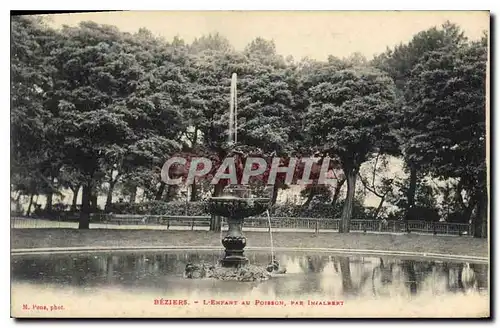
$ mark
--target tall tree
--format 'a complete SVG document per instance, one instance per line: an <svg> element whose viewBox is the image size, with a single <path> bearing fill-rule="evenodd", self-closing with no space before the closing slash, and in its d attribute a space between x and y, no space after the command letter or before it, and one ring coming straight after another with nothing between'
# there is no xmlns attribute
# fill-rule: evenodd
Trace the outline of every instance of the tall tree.
<svg viewBox="0 0 500 328"><path fill-rule="evenodd" d="M12 18L11 73L12 77L11 86L11 102L12 106L11 117L11 154L12 180L13 188L26 195L43 194L48 195L48 210L50 210L52 194L57 191L55 184L61 165L61 154L57 143L53 140L50 128L53 117L51 112L47 106L48 96L53 88L53 82L50 78L51 66L48 61L51 52L54 48L54 42L57 38L56 32L46 26L44 20L37 17L16 16Z"/></svg>
<svg viewBox="0 0 500 328"><path fill-rule="evenodd" d="M54 119L52 129L55 139L62 147L66 164L80 172L83 179L82 188L82 208L79 229L89 229L90 202L93 198L95 207L96 190L105 175L103 168L108 153L114 149L119 149L132 140L134 132L124 119L123 107L119 103L137 88L136 81L141 70L133 56L124 52L123 34L114 27L104 26L89 22L83 22L77 27L62 27L57 50L52 52L51 63L55 68L53 73L54 89L51 98Z"/></svg>
<svg viewBox="0 0 500 328"><path fill-rule="evenodd" d="M412 72L412 76L408 84L408 99L414 109L412 113L413 138L418 146L413 148L411 153L422 161L433 176L445 179L452 178L459 178L465 191L472 196L471 200L477 205L477 215L474 221L474 236L485 237L488 200L486 166L486 69L488 54L487 41L485 36L481 41L469 43L458 48L450 47L431 52L424 56Z"/></svg>
<svg viewBox="0 0 500 328"><path fill-rule="evenodd" d="M453 50L463 45L466 41L464 34L456 24L447 22L440 27L434 27L416 34L408 44L400 44L393 49L389 49L384 53L374 58L372 62L373 65L387 72L394 80L397 87L399 113L399 117L396 117L394 127L399 130L399 138L401 146L401 151L405 161L405 168L408 172L410 177L407 190L406 213L405 218L408 219L410 210L415 204L415 198L418 181L418 176L422 176L426 174L425 165L421 158L416 157L414 149L419 147L418 141L414 140L416 133L413 129L413 116L416 109L415 104L411 101L408 88L408 84L412 78L412 71L423 57L429 53L441 49Z"/></svg>
<svg viewBox="0 0 500 328"><path fill-rule="evenodd" d="M395 95L394 83L390 78L376 69L366 68L348 69L339 71L333 67L328 72L324 71L322 78L314 77L316 81L309 91L312 100L308 114L307 130L310 134L313 143L322 146L322 151L331 157L338 158L347 181L347 196L344 204L339 232L349 232L350 221L355 194L356 180L361 164L368 160L375 151L383 152L386 142L389 138L389 124L394 107Z"/></svg>

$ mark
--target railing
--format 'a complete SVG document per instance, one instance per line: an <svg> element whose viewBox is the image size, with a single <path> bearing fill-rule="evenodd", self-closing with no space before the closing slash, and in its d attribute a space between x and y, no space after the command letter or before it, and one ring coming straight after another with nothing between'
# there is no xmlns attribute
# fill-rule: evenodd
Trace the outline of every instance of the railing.
<svg viewBox="0 0 500 328"><path fill-rule="evenodd" d="M137 229L184 230L208 230L210 225L210 216L177 216L155 215L132 215L110 214L91 214L91 228L112 229ZM340 219L312 218L288 217L271 217L271 226L273 231L312 231L316 232L339 231ZM471 235L471 225L454 223L417 221L407 221L408 230L418 233L452 235ZM350 231L363 232L396 233L406 232L405 222L399 221L365 220L350 220ZM78 222L59 221L29 218L19 218L13 217L11 221L11 228L78 228ZM244 228L248 231L269 230L269 222L267 217L251 217L244 220ZM223 221L223 230L228 227Z"/></svg>

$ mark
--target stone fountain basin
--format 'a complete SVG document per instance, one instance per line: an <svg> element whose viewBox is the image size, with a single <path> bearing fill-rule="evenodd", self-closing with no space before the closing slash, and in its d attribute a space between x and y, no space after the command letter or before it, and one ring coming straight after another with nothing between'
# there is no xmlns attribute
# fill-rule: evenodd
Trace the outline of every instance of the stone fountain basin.
<svg viewBox="0 0 500 328"><path fill-rule="evenodd" d="M266 211L271 205L271 198L245 198L230 196L224 196L222 197L211 197L208 201L208 208L209 212L215 215L231 218L244 218L258 215Z"/></svg>

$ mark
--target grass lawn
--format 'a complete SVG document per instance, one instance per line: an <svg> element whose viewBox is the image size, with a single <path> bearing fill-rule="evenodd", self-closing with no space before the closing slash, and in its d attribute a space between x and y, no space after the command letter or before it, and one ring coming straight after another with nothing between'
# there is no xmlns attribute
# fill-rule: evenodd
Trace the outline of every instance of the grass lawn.
<svg viewBox="0 0 500 328"><path fill-rule="evenodd" d="M37 229L11 229L11 245L13 249L25 248L93 246L97 247L124 246L128 247L135 246L221 246L220 233L205 231L177 231L155 230L93 229L85 230L57 228ZM341 234L334 232L327 232L316 235L310 232L274 232L273 237L274 247L334 248L351 249L364 249L439 253L446 254L488 257L488 240L468 237L407 234L392 235L388 234L369 234L357 233ZM244 233L247 238L247 247L270 247L269 233L265 232L256 232L248 231Z"/></svg>

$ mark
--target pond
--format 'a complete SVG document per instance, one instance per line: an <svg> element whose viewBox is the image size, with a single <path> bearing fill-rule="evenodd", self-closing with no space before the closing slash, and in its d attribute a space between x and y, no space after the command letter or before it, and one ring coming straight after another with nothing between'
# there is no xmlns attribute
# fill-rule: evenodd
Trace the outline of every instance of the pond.
<svg viewBox="0 0 500 328"><path fill-rule="evenodd" d="M120 252L13 256L11 260L12 280L12 311L15 316L34 316L139 317L216 316L318 316L323 317L362 316L480 316L489 314L488 270L487 264L419 260L396 257L364 257L322 253L290 252L275 254L281 266L286 268L286 273L262 282L240 282L209 279L186 279L183 274L187 263L216 264L221 257L221 251L182 251ZM269 253L246 251L251 264L265 266L271 261ZM457 312L456 305L464 310Z"/></svg>

